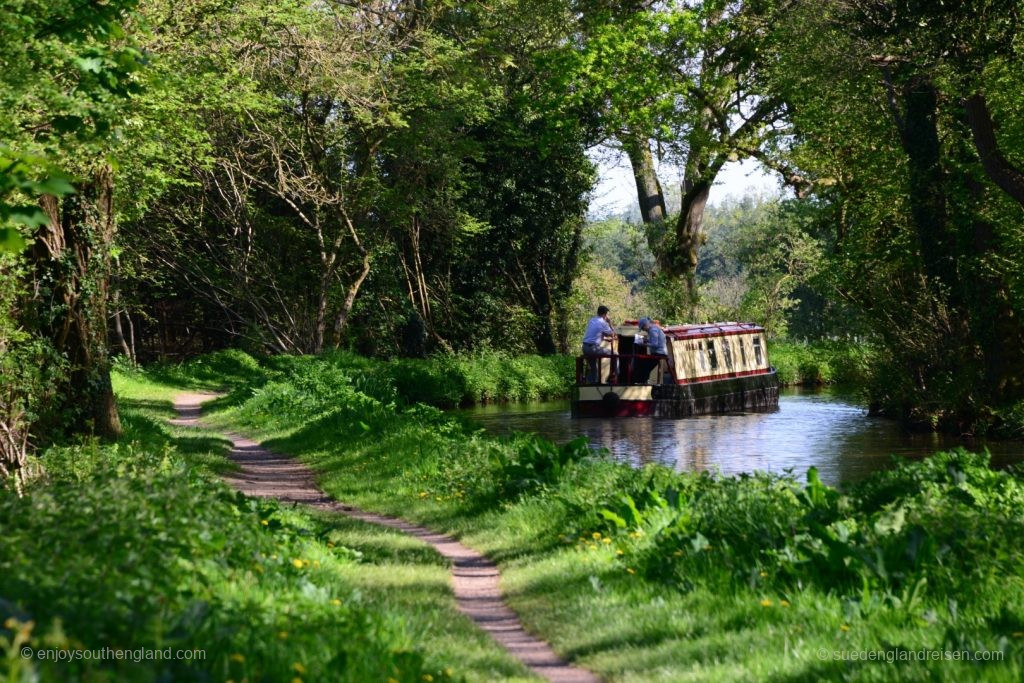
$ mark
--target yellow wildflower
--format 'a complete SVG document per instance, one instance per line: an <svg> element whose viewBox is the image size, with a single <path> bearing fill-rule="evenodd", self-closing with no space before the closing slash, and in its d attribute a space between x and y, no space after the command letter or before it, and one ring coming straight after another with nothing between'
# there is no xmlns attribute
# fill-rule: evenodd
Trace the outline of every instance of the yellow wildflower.
<svg viewBox="0 0 1024 683"><path fill-rule="evenodd" d="M677 550L672 553L674 557L680 557L683 555L683 551L681 550Z"/></svg>
<svg viewBox="0 0 1024 683"><path fill-rule="evenodd" d="M603 535L599 532L596 531L592 533L592 538L596 539L600 539L602 536Z"/></svg>
<svg viewBox="0 0 1024 683"><path fill-rule="evenodd" d="M263 526L267 526L269 525L269 521L267 519L264 519L260 521Z"/></svg>
<svg viewBox="0 0 1024 683"><path fill-rule="evenodd" d="M433 676L430 674L423 674L422 679L425 681L429 682L433 681Z"/></svg>
<svg viewBox="0 0 1024 683"><path fill-rule="evenodd" d="M292 565L296 568L299 569L303 568L304 563L303 560L298 558L294 558L292 561Z"/></svg>
<svg viewBox="0 0 1024 683"><path fill-rule="evenodd" d="M790 602L786 600L783 599L779 601L780 606L784 607L788 607L790 606Z"/></svg>
<svg viewBox="0 0 1024 683"><path fill-rule="evenodd" d="M299 662L295 662L292 666L293 670L294 670L299 674L306 674L306 668Z"/></svg>
<svg viewBox="0 0 1024 683"><path fill-rule="evenodd" d="M234 653L230 656L230 660L236 662L241 663L245 661L245 656L240 653Z"/></svg>
<svg viewBox="0 0 1024 683"><path fill-rule="evenodd" d="M763 578L768 576L766 572L762 571L758 574Z"/></svg>
<svg viewBox="0 0 1024 683"><path fill-rule="evenodd" d="M626 570L630 575L635 574L635 570L632 568L626 568Z"/></svg>
<svg viewBox="0 0 1024 683"><path fill-rule="evenodd" d="M841 625L840 626L840 630L844 632L848 632L850 629L848 625L843 624Z"/></svg>
<svg viewBox="0 0 1024 683"><path fill-rule="evenodd" d="M605 544L611 544L612 542L613 541L609 538L603 538L602 541Z"/></svg>
<svg viewBox="0 0 1024 683"><path fill-rule="evenodd" d="M293 677L295 678L291 679L290 683L303 683L302 679L298 677Z"/></svg>
<svg viewBox="0 0 1024 683"><path fill-rule="evenodd" d="M331 604L335 606L340 606L343 602L339 599L335 598L330 601L330 605Z"/></svg>
<svg viewBox="0 0 1024 683"><path fill-rule="evenodd" d="M620 549L619 548L616 552L617 555L620 556L624 555L624 551Z"/></svg>
<svg viewBox="0 0 1024 683"><path fill-rule="evenodd" d="M760 603L762 607L770 607L773 605L773 601L769 599L761 599Z"/></svg>

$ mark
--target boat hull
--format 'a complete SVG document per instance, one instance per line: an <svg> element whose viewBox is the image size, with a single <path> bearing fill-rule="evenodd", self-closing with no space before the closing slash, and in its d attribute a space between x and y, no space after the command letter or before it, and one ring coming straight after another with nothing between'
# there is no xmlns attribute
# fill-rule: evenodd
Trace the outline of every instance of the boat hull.
<svg viewBox="0 0 1024 683"><path fill-rule="evenodd" d="M571 402L572 416L577 417L621 417L644 416L675 418L711 414L772 411L778 409L779 385L775 370L766 373L683 384L618 386L614 385L574 386Z"/></svg>

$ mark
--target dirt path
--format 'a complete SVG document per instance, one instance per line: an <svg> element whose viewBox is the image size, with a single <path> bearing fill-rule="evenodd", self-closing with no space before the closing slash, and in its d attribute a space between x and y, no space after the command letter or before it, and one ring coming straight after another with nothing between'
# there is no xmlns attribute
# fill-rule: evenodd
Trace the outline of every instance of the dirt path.
<svg viewBox="0 0 1024 683"><path fill-rule="evenodd" d="M480 554L450 537L397 518L372 514L334 500L317 486L312 471L294 458L273 453L252 440L233 434L226 434L234 444L230 456L240 467L239 471L223 476L227 482L247 495L275 498L283 502L300 503L319 509L336 511L356 519L397 529L428 543L452 563L452 583L458 608L501 645L538 675L555 683L595 683L601 680L594 674L566 663L553 651L548 643L527 633L515 614L503 601L499 585L499 571L496 565ZM216 396L204 393L186 393L175 396L174 404L180 418L171 421L177 425L196 426L199 422L202 403Z"/></svg>

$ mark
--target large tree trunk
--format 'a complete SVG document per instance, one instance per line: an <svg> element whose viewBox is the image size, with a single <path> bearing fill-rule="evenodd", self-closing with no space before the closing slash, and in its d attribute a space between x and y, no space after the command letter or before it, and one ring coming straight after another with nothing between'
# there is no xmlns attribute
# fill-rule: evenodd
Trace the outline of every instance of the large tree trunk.
<svg viewBox="0 0 1024 683"><path fill-rule="evenodd" d="M901 140L909 162L909 195L912 218L916 229L926 274L949 287L951 292L958 292L958 280L955 269L955 250L948 223L946 174L942 164L942 154L937 125L938 92L927 76L914 76L909 79L902 90L905 108L901 129Z"/></svg>
<svg viewBox="0 0 1024 683"><path fill-rule="evenodd" d="M999 148L995 135L996 126L992 119L984 94L977 93L964 100L964 107L973 136L973 140L985 171L989 178L1020 205L1024 206L1024 174L1005 157Z"/></svg>
<svg viewBox="0 0 1024 683"><path fill-rule="evenodd" d="M662 188L656 173L648 141L645 137L636 136L623 144L630 161L635 181L642 220L646 224L657 224L663 222L668 214Z"/></svg>
<svg viewBox="0 0 1024 683"><path fill-rule="evenodd" d="M707 238L703 228L705 211L713 179L700 178L696 180L684 180L681 212L677 226L677 263L686 284L688 297L691 306L695 307L697 300L696 272L699 261L699 250Z"/></svg>
<svg viewBox="0 0 1024 683"><path fill-rule="evenodd" d="M63 409L70 417L70 427L76 431L91 431L106 438L116 438L122 431L111 384L107 346L107 305L110 271L110 255L116 227L113 205L113 172L105 165L95 171L89 180L79 185L76 193L62 200L47 195L41 202L50 222L37 233L33 253L37 276L37 293L50 299L43 302L42 322L57 349L69 362L69 378L62 392Z"/></svg>

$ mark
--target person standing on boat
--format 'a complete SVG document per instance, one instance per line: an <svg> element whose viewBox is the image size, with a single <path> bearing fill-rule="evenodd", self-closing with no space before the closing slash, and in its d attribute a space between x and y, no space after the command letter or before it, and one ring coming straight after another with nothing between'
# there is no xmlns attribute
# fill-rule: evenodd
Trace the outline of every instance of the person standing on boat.
<svg viewBox="0 0 1024 683"><path fill-rule="evenodd" d="M609 320L610 309L606 306L600 305L597 310L597 315L591 318L588 322L583 339L582 347L583 355L588 357L599 356L612 356L612 351L603 346L601 342L614 340L615 334ZM596 381L601 361L587 360L587 381L592 382Z"/></svg>
<svg viewBox="0 0 1024 683"><path fill-rule="evenodd" d="M638 377L645 381L655 367L660 366L663 358L667 364L668 358L666 337L664 331L655 321L648 317L643 317L638 322L639 329L647 335L647 355L660 357L655 359L640 359L637 365L638 371Z"/></svg>

